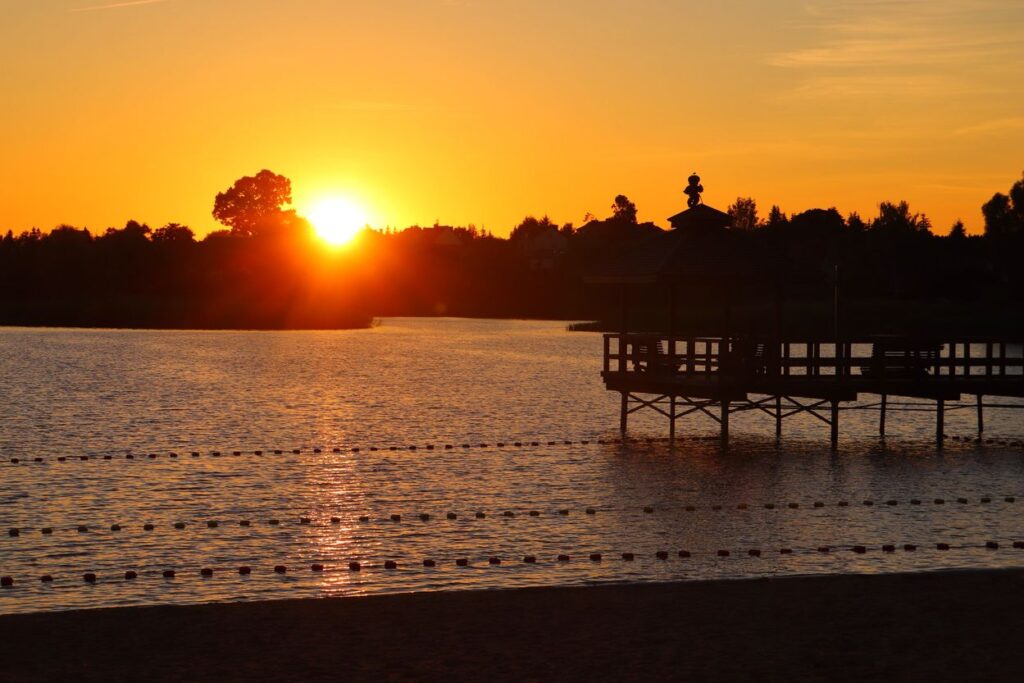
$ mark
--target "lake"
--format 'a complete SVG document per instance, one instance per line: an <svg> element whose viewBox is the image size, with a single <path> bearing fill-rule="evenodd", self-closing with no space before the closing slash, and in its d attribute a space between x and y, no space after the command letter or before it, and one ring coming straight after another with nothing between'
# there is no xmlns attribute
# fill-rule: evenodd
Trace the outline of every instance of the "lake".
<svg viewBox="0 0 1024 683"><path fill-rule="evenodd" d="M839 450L829 451L827 426L806 415L786 420L784 438L776 442L772 417L745 412L732 419L732 447L722 452L715 422L695 415L680 421L676 447L666 444L667 422L648 412L630 418L631 444L597 442L618 439L618 396L602 388L600 334L567 332L563 322L388 318L369 330L277 332L0 329L0 391L5 400L0 432L0 575L15 577L15 586L0 591L0 613L91 607L349 595L388 592L1024 565L1024 550L1011 547L1024 537L1024 450L1018 445L950 441L937 450L931 412L890 412L885 441L877 437L875 411L845 411ZM1023 412L993 409L986 414L986 436L1021 438ZM973 411L948 411L947 433L973 436Z"/></svg>

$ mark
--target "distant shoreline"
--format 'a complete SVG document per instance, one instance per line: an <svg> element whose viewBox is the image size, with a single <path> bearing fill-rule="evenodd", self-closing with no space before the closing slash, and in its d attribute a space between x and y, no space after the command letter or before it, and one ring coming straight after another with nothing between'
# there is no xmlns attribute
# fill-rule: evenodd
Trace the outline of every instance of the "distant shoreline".
<svg viewBox="0 0 1024 683"><path fill-rule="evenodd" d="M390 680L582 681L623 680L1015 680L1020 673L1016 655L1024 619L1023 571L1017 569L872 575L848 575L717 581L404 594L368 597L107 609L0 616L0 680L219 680L371 681Z"/></svg>

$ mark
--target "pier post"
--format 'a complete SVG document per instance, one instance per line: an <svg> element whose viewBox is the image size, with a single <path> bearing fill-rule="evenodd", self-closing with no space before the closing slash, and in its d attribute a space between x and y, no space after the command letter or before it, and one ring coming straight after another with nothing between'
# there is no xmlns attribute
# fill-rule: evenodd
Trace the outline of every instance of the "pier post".
<svg viewBox="0 0 1024 683"><path fill-rule="evenodd" d="M839 435L839 406L837 400L831 400L831 446L834 451L837 448Z"/></svg>
<svg viewBox="0 0 1024 683"><path fill-rule="evenodd" d="M880 436L885 436L887 401L887 395L882 393L881 398L880 410L879 431Z"/></svg>
<svg viewBox="0 0 1024 683"><path fill-rule="evenodd" d="M937 410L936 415L936 437L938 445L942 445L944 429L944 399L938 399L936 406Z"/></svg>
<svg viewBox="0 0 1024 683"><path fill-rule="evenodd" d="M628 393L624 391L625 392L621 392L620 426L620 434L625 435L627 430L628 416Z"/></svg>
<svg viewBox="0 0 1024 683"><path fill-rule="evenodd" d="M669 435L670 443L674 443L675 439L676 425L676 396L672 395L670 398L670 409L669 413L670 425Z"/></svg>
<svg viewBox="0 0 1024 683"><path fill-rule="evenodd" d="M723 397L721 401L721 416L720 420L721 430L721 437L722 445L725 446L728 444L729 434L729 400Z"/></svg>
<svg viewBox="0 0 1024 683"><path fill-rule="evenodd" d="M983 396L979 394L977 397L977 428L979 436L983 433L984 426L983 417Z"/></svg>
<svg viewBox="0 0 1024 683"><path fill-rule="evenodd" d="M775 396L775 434L777 439L782 436L782 409L781 396Z"/></svg>

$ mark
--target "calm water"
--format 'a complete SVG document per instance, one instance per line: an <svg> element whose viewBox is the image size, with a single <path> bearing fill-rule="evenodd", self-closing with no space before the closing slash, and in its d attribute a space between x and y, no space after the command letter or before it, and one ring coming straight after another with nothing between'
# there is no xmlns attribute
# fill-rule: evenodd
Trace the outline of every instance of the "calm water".
<svg viewBox="0 0 1024 683"><path fill-rule="evenodd" d="M713 439L715 423L694 415L679 424L684 439L673 451L665 442L597 445L616 436L618 399L600 383L600 335L565 332L563 323L448 319L387 319L375 329L334 332L217 332L0 330L0 483L0 575L16 577L15 587L0 590L1 613L118 605L326 596L402 591L964 567L1024 566L1024 551L1009 547L1024 536L1024 451L1018 446L950 442L941 453L933 446L933 414L891 413L885 443L874 436L877 412L844 412L841 449L829 452L827 426L807 416L786 420L784 440L775 442L771 417L744 413L733 420L734 445L724 454ZM990 410L986 436L1024 437L1023 412ZM667 435L666 423L649 414L633 416L630 434L641 438ZM948 433L971 435L973 412L953 410L947 417ZM82 582L84 571L98 575L95 586ZM198 576L202 566L216 570L212 579ZM140 575L134 582L121 578L129 568ZM363 571L349 572L349 561L363 562ZM253 567L250 577L237 575L241 564ZM882 553L883 543L898 544L896 553ZM850 551L856 543L870 547L865 555ZM999 541L1000 550L984 549L987 540ZM310 572L312 562L326 565L323 573Z"/></svg>

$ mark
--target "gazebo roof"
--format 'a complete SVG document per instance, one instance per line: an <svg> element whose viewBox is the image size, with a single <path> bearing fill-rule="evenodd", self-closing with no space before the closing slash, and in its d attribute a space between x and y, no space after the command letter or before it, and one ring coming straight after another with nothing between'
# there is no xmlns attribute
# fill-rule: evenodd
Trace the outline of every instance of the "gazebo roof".
<svg viewBox="0 0 1024 683"><path fill-rule="evenodd" d="M669 222L674 229L708 229L725 228L729 226L732 220L729 214L704 204L698 204L679 213L669 218Z"/></svg>

